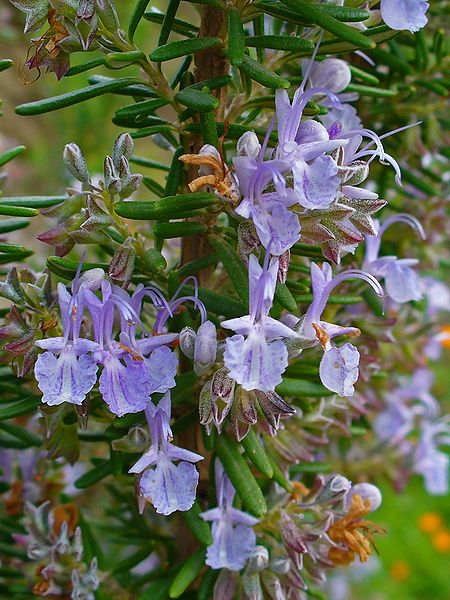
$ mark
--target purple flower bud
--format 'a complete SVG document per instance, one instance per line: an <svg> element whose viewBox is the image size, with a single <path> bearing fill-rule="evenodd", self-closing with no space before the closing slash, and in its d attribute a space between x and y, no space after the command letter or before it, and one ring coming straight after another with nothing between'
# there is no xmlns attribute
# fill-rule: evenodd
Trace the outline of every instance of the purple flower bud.
<svg viewBox="0 0 450 600"><path fill-rule="evenodd" d="M111 260L109 267L109 276L116 282L121 284L125 288L129 285L133 273L136 254L134 246L134 240L130 237L116 250Z"/></svg>
<svg viewBox="0 0 450 600"><path fill-rule="evenodd" d="M78 180L83 183L90 183L90 177L85 158L80 148L74 143L70 143L65 146L63 154L65 165L72 175Z"/></svg>
<svg viewBox="0 0 450 600"><path fill-rule="evenodd" d="M210 321L206 321L198 328L194 346L194 371L199 376L205 373L216 360L217 348L217 334L215 325Z"/></svg>
<svg viewBox="0 0 450 600"><path fill-rule="evenodd" d="M382 495L378 487L372 484L368 483L359 483L351 487L344 499L344 507L346 510L350 507L352 498L354 495L358 495L364 500L370 500L370 509L372 512L378 509L382 502Z"/></svg>
<svg viewBox="0 0 450 600"><path fill-rule="evenodd" d="M120 195L122 199L127 198L133 194L140 187L143 177L141 174L131 174L126 183L122 182L122 189Z"/></svg>
<svg viewBox="0 0 450 600"><path fill-rule="evenodd" d="M290 251L288 248L284 253L279 256L279 261L278 274L277 278L280 283L283 284L286 282L287 278L290 261Z"/></svg>
<svg viewBox="0 0 450 600"><path fill-rule="evenodd" d="M350 68L346 62L340 59L334 58L329 58L315 64L311 71L310 78L312 86L326 88L332 92L338 93L345 89L350 84L351 78Z"/></svg>

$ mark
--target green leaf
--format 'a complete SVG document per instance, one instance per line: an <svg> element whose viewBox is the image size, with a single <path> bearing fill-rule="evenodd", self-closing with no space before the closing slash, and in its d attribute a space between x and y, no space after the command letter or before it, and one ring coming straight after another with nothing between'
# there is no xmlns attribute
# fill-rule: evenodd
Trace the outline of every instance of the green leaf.
<svg viewBox="0 0 450 600"><path fill-rule="evenodd" d="M178 147L173 154L171 163L169 171L167 175L166 180L164 191L164 197L172 197L176 196L179 188L181 184L183 175L183 163L178 159L185 153L183 147ZM197 204L196 206L191 208L200 208ZM210 202L214 203L212 197ZM204 209L204 206L200 207ZM205 199L206 202L206 196Z"/></svg>
<svg viewBox="0 0 450 600"><path fill-rule="evenodd" d="M169 598L179 598L197 577L205 563L206 553L205 549L200 548L185 561L175 577L172 584L169 589Z"/></svg>
<svg viewBox="0 0 450 600"><path fill-rule="evenodd" d="M155 98L159 96L154 90L147 86L142 84L133 84L113 91L112 93L125 96L140 97L146 97ZM107 77L99 75L93 75L88 78L89 85L92 85L109 82L116 81L114 78Z"/></svg>
<svg viewBox="0 0 450 600"><path fill-rule="evenodd" d="M79 489L84 489L89 487L97 483L105 478L111 474L112 470L111 460L104 460L92 469L85 473L74 482L75 487Z"/></svg>
<svg viewBox="0 0 450 600"><path fill-rule="evenodd" d="M200 120L203 142L205 144L209 144L217 148L219 147L219 141L215 119L214 114L211 110L210 112L204 112L200 113Z"/></svg>
<svg viewBox="0 0 450 600"><path fill-rule="evenodd" d="M305 51L314 49L314 45L308 40L298 37L287 35L264 35L260 36L245 37L245 44L250 47L283 50L291 52Z"/></svg>
<svg viewBox="0 0 450 600"><path fill-rule="evenodd" d="M0 167L2 167L17 156L21 154L26 150L25 146L21 145L10 149L0 154Z"/></svg>
<svg viewBox="0 0 450 600"><path fill-rule="evenodd" d="M149 159L142 157L132 156L129 161L140 166L141 166L158 170L169 171L170 167L168 165Z"/></svg>
<svg viewBox="0 0 450 600"><path fill-rule="evenodd" d="M150 55L150 59L155 62L162 62L188 55L193 54L214 48L222 46L222 39L215 37L201 37L187 40L181 40L162 45L155 49Z"/></svg>
<svg viewBox="0 0 450 600"><path fill-rule="evenodd" d="M0 72L5 70L9 68L14 64L12 60L10 59L4 59L0 60Z"/></svg>
<svg viewBox="0 0 450 600"><path fill-rule="evenodd" d="M196 37L198 33L198 27L191 23L178 19L173 19L172 24L172 32L178 33L187 37ZM148 21L154 23L162 24L167 15L157 9L153 8L144 14L144 18Z"/></svg>
<svg viewBox="0 0 450 600"><path fill-rule="evenodd" d="M138 0L135 5L133 12L131 16L128 28L128 38L130 42L133 42L134 35L139 23L142 18L147 7L150 1L151 0Z"/></svg>
<svg viewBox="0 0 450 600"><path fill-rule="evenodd" d="M402 179L406 182L412 185L421 191L428 195L437 197L440 195L438 190L433 186L426 181L423 177L418 176L402 167L401 171L402 175Z"/></svg>
<svg viewBox="0 0 450 600"><path fill-rule="evenodd" d="M286 9L280 2L271 0L263 0L254 4L266 13L281 19L302 25L312 25L314 21L303 13L300 15L293 11ZM366 20L370 17L370 13L363 9L339 6L329 4L316 6L321 11L333 17L339 21L346 22L360 22Z"/></svg>
<svg viewBox="0 0 450 600"><path fill-rule="evenodd" d="M107 566L101 545L95 536L89 523L85 520L81 511L78 513L78 524L82 532L83 550L83 556L85 561L90 562L95 557L97 558L99 567L102 570L106 570Z"/></svg>
<svg viewBox="0 0 450 600"><path fill-rule="evenodd" d="M9 219L0 221L0 234L6 233L27 227L31 223L27 220L23 219Z"/></svg>
<svg viewBox="0 0 450 600"><path fill-rule="evenodd" d="M363 85L357 84L349 84L343 92L356 92L363 96L375 97L379 97L383 98L396 96L398 94L397 90L385 89Z"/></svg>
<svg viewBox="0 0 450 600"><path fill-rule="evenodd" d="M286 79L281 77L248 56L244 55L242 63L239 67L240 70L251 79L266 87L273 89L286 89L290 87L290 82Z"/></svg>
<svg viewBox="0 0 450 600"><path fill-rule="evenodd" d="M244 307L248 308L249 295L248 272L241 258L234 248L226 241L222 237L211 235L208 239L222 262L225 269Z"/></svg>
<svg viewBox="0 0 450 600"><path fill-rule="evenodd" d="M334 393L320 384L305 380L288 378L284 378L282 383L276 388L277 393L283 396L291 396L295 398L312 397L322 397L335 395Z"/></svg>
<svg viewBox="0 0 450 600"><path fill-rule="evenodd" d="M163 98L154 98L151 100L146 100L143 102L137 102L128 106L124 106L116 111L114 116L120 118L120 117L131 118L144 117L152 114L157 110L169 102Z"/></svg>
<svg viewBox="0 0 450 600"><path fill-rule="evenodd" d="M310 4L301 0L281 0L283 4L287 5L291 9L305 19L310 19L313 23L318 25L328 32L332 33L343 40L361 48L370 49L375 47L375 43L354 29L337 20L337 19L324 11L316 4Z"/></svg>
<svg viewBox="0 0 450 600"><path fill-rule="evenodd" d="M189 236L202 234L208 232L208 225L199 222L187 221L181 222L173 222L167 223L161 222L156 224L153 231L154 235L165 239L169 239Z"/></svg>
<svg viewBox="0 0 450 600"><path fill-rule="evenodd" d="M241 19L241 10L233 7L228 12L228 48L227 52L229 61L233 66L238 67L242 63L245 51L245 36Z"/></svg>
<svg viewBox="0 0 450 600"><path fill-rule="evenodd" d="M158 46L165 45L167 41L172 30L173 25L175 18L180 2L180 0L169 0L169 3L166 9L165 17L161 28L160 35L158 41Z"/></svg>
<svg viewBox="0 0 450 600"><path fill-rule="evenodd" d="M336 294L330 296L327 302L329 304L346 305L360 304L363 300L361 296L341 296ZM313 294L300 294L295 296L295 300L299 303L306 303L310 304L313 300Z"/></svg>
<svg viewBox="0 0 450 600"><path fill-rule="evenodd" d="M289 493L293 492L293 488L289 480L286 478L277 461L272 455L269 455L269 459L273 470L273 480Z"/></svg>
<svg viewBox="0 0 450 600"><path fill-rule="evenodd" d="M275 299L282 307L291 312L297 312L298 309L296 301L292 295L286 284L277 283L276 288L275 295Z"/></svg>
<svg viewBox="0 0 450 600"><path fill-rule="evenodd" d="M381 82L376 76L367 72L363 69L361 69L352 65L348 65L350 69L353 78L359 79L369 84L373 85L377 85Z"/></svg>
<svg viewBox="0 0 450 600"><path fill-rule="evenodd" d="M210 93L192 88L191 86L182 90L175 95L175 101L183 105L196 112L208 112L217 108L220 103L218 99Z"/></svg>
<svg viewBox="0 0 450 600"><path fill-rule="evenodd" d="M184 278L195 274L204 269L214 265L219 261L219 256L215 253L211 253L189 262L179 267L178 272L180 278Z"/></svg>
<svg viewBox="0 0 450 600"><path fill-rule="evenodd" d="M182 515L192 533L203 546L208 546L212 544L212 536L209 524L206 522L199 516L202 511L197 501L195 501L191 509L182 513Z"/></svg>
<svg viewBox="0 0 450 600"><path fill-rule="evenodd" d="M195 193L183 194L165 197L160 200L154 201L124 201L116 203L114 208L116 213L123 217L136 220L155 220L175 218L183 218L183 213L188 211L210 207L214 205L217 201L217 196L211 193L205 192L197 192ZM170 225L185 225L183 224L173 223Z"/></svg>
<svg viewBox="0 0 450 600"><path fill-rule="evenodd" d="M142 61L146 61L146 55L142 51L136 50L121 52L112 52L107 55L104 62L105 66L110 69L119 69Z"/></svg>
<svg viewBox="0 0 450 600"><path fill-rule="evenodd" d="M367 289L362 292L362 296L368 306L376 316L381 317L383 316L383 304L379 297L375 293L372 289Z"/></svg>
<svg viewBox="0 0 450 600"><path fill-rule="evenodd" d="M0 215L10 216L25 217L33 217L39 215L39 211L33 208L29 208L6 205L1 204L1 197L0 199Z"/></svg>
<svg viewBox="0 0 450 600"><path fill-rule="evenodd" d="M70 92L57 96L20 105L16 108L15 112L19 115L24 116L37 115L57 110L86 101L87 100L112 92L117 91L139 82L139 80L130 78L120 78L97 84Z"/></svg>
<svg viewBox="0 0 450 600"><path fill-rule="evenodd" d="M64 202L67 198L66 196L26 196L22 197L1 197L0 202L2 205L23 207L37 209L47 208Z"/></svg>
<svg viewBox="0 0 450 600"><path fill-rule="evenodd" d="M361 47L359 44L348 42L350 41L344 41L339 37L331 38L322 42L317 54L344 53L350 52ZM372 47L373 49L375 44L383 42L396 36L398 32L391 29L388 26L382 25L381 26L373 27L360 34L361 35L366 38L374 44ZM378 47L371 52L378 52Z"/></svg>
<svg viewBox="0 0 450 600"><path fill-rule="evenodd" d="M265 499L259 486L243 456L239 453L239 445L230 439L226 433L222 431L222 434L217 436L215 446L216 452L228 476L244 506L247 510L258 518L263 516L267 511L267 507Z"/></svg>
<svg viewBox="0 0 450 600"><path fill-rule="evenodd" d="M98 57L89 61L73 66L65 73L64 77L69 77L77 75L92 69L96 68L105 64L105 57Z"/></svg>
<svg viewBox="0 0 450 600"><path fill-rule="evenodd" d="M232 318L241 316L245 314L246 310L243 304L239 301L227 295L219 294L203 288L199 288L198 293L199 298L204 304L208 311L217 315L221 315L228 318ZM184 286L183 292L192 295L196 292L192 286Z"/></svg>
<svg viewBox="0 0 450 600"><path fill-rule="evenodd" d="M172 135L174 128L168 125L154 125L156 126L145 127L141 129L134 131L130 134L133 139L139 139L145 137L151 136L157 134L161 134L167 136Z"/></svg>
<svg viewBox="0 0 450 600"><path fill-rule="evenodd" d="M29 397L15 402L6 406L2 406L0 409L0 421L6 420L34 412L41 403L41 398L34 396Z"/></svg>
<svg viewBox="0 0 450 600"><path fill-rule="evenodd" d="M23 442L28 447L41 447L42 443L42 439L40 437L21 426L11 423L6 423L0 422L0 430L14 437Z"/></svg>
<svg viewBox="0 0 450 600"><path fill-rule="evenodd" d="M271 479L273 476L273 468L269 458L265 451L261 441L251 427L249 431L241 443L245 450L246 455L264 477Z"/></svg>
<svg viewBox="0 0 450 600"><path fill-rule="evenodd" d="M153 552L155 545L155 541L151 540L136 552L119 562L111 569L111 574L116 575L119 573L128 572L134 567L140 563L145 559Z"/></svg>
<svg viewBox="0 0 450 600"><path fill-rule="evenodd" d="M79 265L79 261L70 260L54 256L47 257L47 268L53 273L66 280L72 280L76 273ZM82 272L95 268L101 268L107 272L109 265L108 263L88 263L84 262L81 269Z"/></svg>

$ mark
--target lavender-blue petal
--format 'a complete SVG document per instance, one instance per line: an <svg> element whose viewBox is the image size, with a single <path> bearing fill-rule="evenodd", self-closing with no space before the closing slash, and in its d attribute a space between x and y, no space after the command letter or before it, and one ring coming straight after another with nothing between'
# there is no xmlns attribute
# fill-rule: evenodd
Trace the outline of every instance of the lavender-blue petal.
<svg viewBox="0 0 450 600"><path fill-rule="evenodd" d="M428 21L426 14L430 3L422 0L381 0L381 15L386 24L393 29L398 30L408 30L412 32L418 31L425 26Z"/></svg>
<svg viewBox="0 0 450 600"><path fill-rule="evenodd" d="M340 180L337 174L338 172L337 165L331 156L318 156L310 165L302 160L294 161L292 168L294 179L294 188L297 194L299 204L305 208L316 209L324 209L329 207L336 197Z"/></svg>
<svg viewBox="0 0 450 600"><path fill-rule="evenodd" d="M235 527L226 516L222 520L213 522L212 529L213 542L207 549L206 564L214 569L226 568L232 571L239 571L244 567L246 562L256 546L256 536L252 528L240 524Z"/></svg>
<svg viewBox="0 0 450 600"><path fill-rule="evenodd" d="M96 383L97 365L91 355L83 354L78 357L76 352L69 344L61 353L59 357L50 352L45 352L38 357L35 367L35 375L40 389L43 393L42 401L50 405L58 405L64 402L69 402L77 405L81 405L87 394Z"/></svg>
<svg viewBox="0 0 450 600"><path fill-rule="evenodd" d="M150 382L148 370L144 361L139 362L131 360L129 356L124 357L125 364L115 356L109 355L105 358L103 370L99 382L99 390L104 400L108 405L110 411L119 416L144 410L149 400L150 388Z"/></svg>
<svg viewBox="0 0 450 600"><path fill-rule="evenodd" d="M353 384L357 381L359 372L358 368L360 355L357 349L351 343L347 343L339 348L333 347L324 352L320 365L320 378L324 386L343 397L353 396L354 390Z"/></svg>
<svg viewBox="0 0 450 600"><path fill-rule="evenodd" d="M168 390L176 385L175 379L178 363L177 355L166 346L162 346L154 350L151 354L149 358L144 361L148 369L150 385L150 393L158 392L159 393L164 393Z"/></svg>
<svg viewBox="0 0 450 600"><path fill-rule="evenodd" d="M181 462L177 465L171 462L169 458L162 453L155 468L147 471L143 475L140 481L140 493L153 504L158 514L169 515L177 510L182 511L186 511L190 509L195 501L196 491L199 475L194 465L186 462Z"/></svg>

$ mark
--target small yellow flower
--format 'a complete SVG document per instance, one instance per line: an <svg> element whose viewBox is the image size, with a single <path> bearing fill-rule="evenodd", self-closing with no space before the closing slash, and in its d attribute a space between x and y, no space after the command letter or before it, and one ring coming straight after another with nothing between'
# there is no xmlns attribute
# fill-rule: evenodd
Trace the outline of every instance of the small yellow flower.
<svg viewBox="0 0 450 600"><path fill-rule="evenodd" d="M450 553L450 532L446 530L441 530L434 534L432 538L432 542L433 546L438 552L443 553Z"/></svg>
<svg viewBox="0 0 450 600"><path fill-rule="evenodd" d="M432 533L436 531L441 527L442 523L442 519L440 515L436 513L431 512L427 512L420 516L418 521L418 525L420 530L425 533Z"/></svg>
<svg viewBox="0 0 450 600"><path fill-rule="evenodd" d="M397 560L399 561L394 562L390 570L390 574L392 578L396 581L400 582L404 581L408 579L411 573L411 568L406 562L402 560Z"/></svg>

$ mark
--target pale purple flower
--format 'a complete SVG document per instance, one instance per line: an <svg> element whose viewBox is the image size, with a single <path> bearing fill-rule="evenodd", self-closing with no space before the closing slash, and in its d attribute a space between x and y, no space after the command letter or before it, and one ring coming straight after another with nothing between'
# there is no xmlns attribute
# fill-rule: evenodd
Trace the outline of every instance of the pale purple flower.
<svg viewBox="0 0 450 600"><path fill-rule="evenodd" d="M416 448L414 459L414 472L423 475L427 491L433 495L446 495L449 490L449 474L450 458L448 454L438 449L439 445L445 445L450 446L450 415L444 418L434 422L424 421L421 426L419 442Z"/></svg>
<svg viewBox="0 0 450 600"><path fill-rule="evenodd" d="M381 15L386 24L393 29L398 30L408 30L412 32L417 32L427 24L428 20L426 14L429 7L429 2L422 0L381 0Z"/></svg>
<svg viewBox="0 0 450 600"><path fill-rule="evenodd" d="M273 302L278 270L278 258L272 258L268 264L269 253L267 250L264 267L260 266L255 255L251 255L249 261L249 300L250 314L243 317L227 320L221 323L222 327L235 331L237 335L227 338L224 356L225 367L229 370L229 375L246 390L256 389L264 392L273 391L282 380L282 374L288 365L288 351L281 338L290 337L296 337L296 332L268 315Z"/></svg>
<svg viewBox="0 0 450 600"><path fill-rule="evenodd" d="M419 260L413 259L399 259L395 256L387 256L379 257L382 237L388 227L396 223L402 222L417 230L422 239L426 237L423 229L420 223L413 217L407 214L397 214L387 219L379 229L377 236L366 236L366 250L363 267L372 274L385 280L386 291L388 296L397 303L404 303L413 300L419 300L422 296L422 285L419 276L415 273L411 267L417 264Z"/></svg>
<svg viewBox="0 0 450 600"><path fill-rule="evenodd" d="M213 542L207 550L206 564L214 569L227 569L231 571L238 571L242 569L256 547L256 537L252 528L259 520L243 512L232 507L235 491L220 462L217 458L215 465L216 490L218 507L204 512L200 516L206 521L212 521L212 532Z"/></svg>
<svg viewBox="0 0 450 600"><path fill-rule="evenodd" d="M353 395L354 391L354 384L358 380L359 372L359 363L360 355L357 349L350 343L346 343L340 347L331 347L325 351L320 364L320 377L322 382L327 388L343 397L348 397Z"/></svg>
<svg viewBox="0 0 450 600"><path fill-rule="evenodd" d="M156 406L150 401L147 406L146 414L151 436L151 447L130 469L129 473L142 473L139 484L139 493L146 500L152 503L158 514L169 515L177 510L184 511L189 510L194 503L199 476L194 464L204 458L200 455L171 444L172 434L170 427L171 407L170 392L167 392Z"/></svg>
<svg viewBox="0 0 450 600"><path fill-rule="evenodd" d="M36 345L47 351L38 357L35 367L35 376L39 387L43 394L42 401L50 405L58 405L64 402L80 405L96 383L97 365L90 353L99 347L95 342L79 337L82 320L85 308L85 293L93 293L89 289L96 289L100 286L104 273L100 269L85 276L80 276L81 264L72 285L71 294L62 283L58 283L58 297L63 328L63 336L45 339L36 341Z"/></svg>
<svg viewBox="0 0 450 600"><path fill-rule="evenodd" d="M352 327L344 327L321 320L321 316L325 308L331 292L342 282L353 279L360 279L369 284L380 297L384 294L379 282L371 275L361 270L347 270L333 278L330 263L323 263L321 269L317 264L311 263L311 281L313 293L313 300L304 316L295 327L299 334L298 347L311 347L320 343L325 351L321 361L319 372L323 385L342 396L352 396L354 392L353 384L358 380L359 351L349 342L338 348L332 344L332 339L337 336L346 335L354 337L360 334L359 329ZM294 339L294 347L297 342Z"/></svg>
<svg viewBox="0 0 450 600"><path fill-rule="evenodd" d="M346 495L344 499L344 508L347 510L351 505L351 500L354 495L358 495L364 500L370 500L370 507L371 512L375 511L381 506L382 500L382 496L381 492L378 487L372 484L364 482L353 485Z"/></svg>

